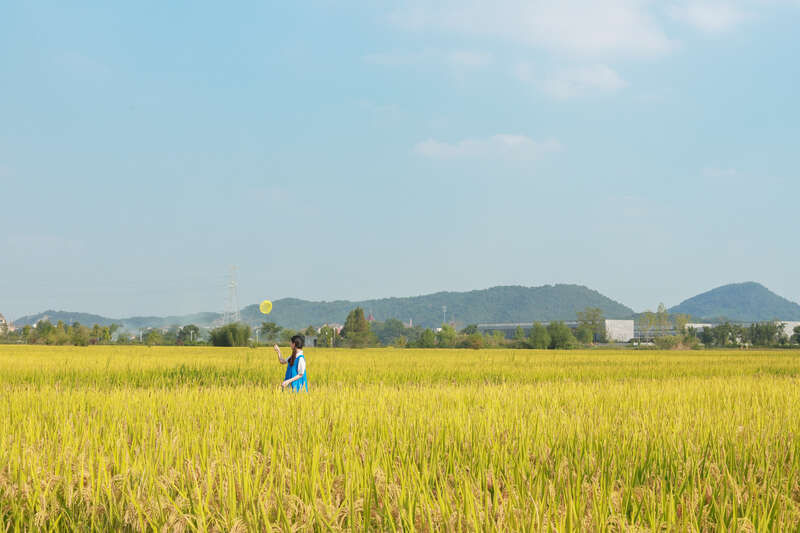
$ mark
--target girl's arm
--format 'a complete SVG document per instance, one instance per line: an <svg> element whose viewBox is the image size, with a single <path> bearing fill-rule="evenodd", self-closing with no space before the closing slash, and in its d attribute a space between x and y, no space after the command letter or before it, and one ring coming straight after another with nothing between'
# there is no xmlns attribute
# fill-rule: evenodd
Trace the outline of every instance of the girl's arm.
<svg viewBox="0 0 800 533"><path fill-rule="evenodd" d="M279 346L276 343L274 346L274 350L276 351L278 358L280 364L286 364L288 360L283 359L281 353Z"/></svg>
<svg viewBox="0 0 800 533"><path fill-rule="evenodd" d="M286 380L282 383L282 387L286 387L292 383L292 382L302 379L305 368L298 365L298 374L291 378ZM303 373L299 373L302 369Z"/></svg>
<svg viewBox="0 0 800 533"><path fill-rule="evenodd" d="M301 378L302 378L302 374L299 374L291 378L283 381L282 385L283 387L287 387L289 385L293 382Z"/></svg>

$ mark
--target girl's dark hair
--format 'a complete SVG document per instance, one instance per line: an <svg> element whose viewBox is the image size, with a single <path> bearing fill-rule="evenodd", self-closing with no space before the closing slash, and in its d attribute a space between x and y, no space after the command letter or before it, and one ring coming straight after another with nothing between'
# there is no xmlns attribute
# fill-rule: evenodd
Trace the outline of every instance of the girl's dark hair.
<svg viewBox="0 0 800 533"><path fill-rule="evenodd" d="M301 349L304 347L304 336L300 335L295 335L291 337L291 341L295 344L296 348Z"/></svg>
<svg viewBox="0 0 800 533"><path fill-rule="evenodd" d="M291 342L294 343L296 349L302 349L304 345L304 337L301 335L295 335L291 337ZM294 350L288 361L288 366L293 366L295 362L296 357Z"/></svg>

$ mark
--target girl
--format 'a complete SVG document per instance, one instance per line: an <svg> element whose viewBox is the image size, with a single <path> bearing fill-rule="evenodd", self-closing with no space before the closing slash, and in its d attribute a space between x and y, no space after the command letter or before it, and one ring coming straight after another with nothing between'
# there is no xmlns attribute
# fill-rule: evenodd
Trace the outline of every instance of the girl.
<svg viewBox="0 0 800 533"><path fill-rule="evenodd" d="M292 390L298 392L302 390L308 391L307 382L307 378L305 370L305 361L302 349L304 345L304 337L300 335L294 335L291 339L292 356L287 360L283 359L281 353L279 346L275 343L274 348L277 353L278 359L280 364L287 364L287 368L284 380L281 385L282 389L290 385Z"/></svg>

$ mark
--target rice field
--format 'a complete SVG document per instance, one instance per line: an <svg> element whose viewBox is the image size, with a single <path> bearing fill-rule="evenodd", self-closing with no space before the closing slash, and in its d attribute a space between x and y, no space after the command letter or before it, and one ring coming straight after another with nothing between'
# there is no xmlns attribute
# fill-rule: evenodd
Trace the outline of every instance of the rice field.
<svg viewBox="0 0 800 533"><path fill-rule="evenodd" d="M375 530L380 531L628 531L800 531L800 352L708 351L691 352L468 350L306 350L310 394L283 393L276 388L284 374L271 349L140 347L62 347L0 346L0 530L259 531Z"/></svg>

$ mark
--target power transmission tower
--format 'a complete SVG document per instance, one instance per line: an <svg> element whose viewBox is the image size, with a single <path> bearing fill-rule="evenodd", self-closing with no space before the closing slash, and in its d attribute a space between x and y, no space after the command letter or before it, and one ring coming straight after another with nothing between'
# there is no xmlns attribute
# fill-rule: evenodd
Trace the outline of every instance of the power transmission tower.
<svg viewBox="0 0 800 533"><path fill-rule="evenodd" d="M238 284L236 278L237 267L235 266L231 266L230 275L230 279L227 285L227 295L225 308L223 316L223 325L239 322L241 319L239 310L238 293Z"/></svg>

